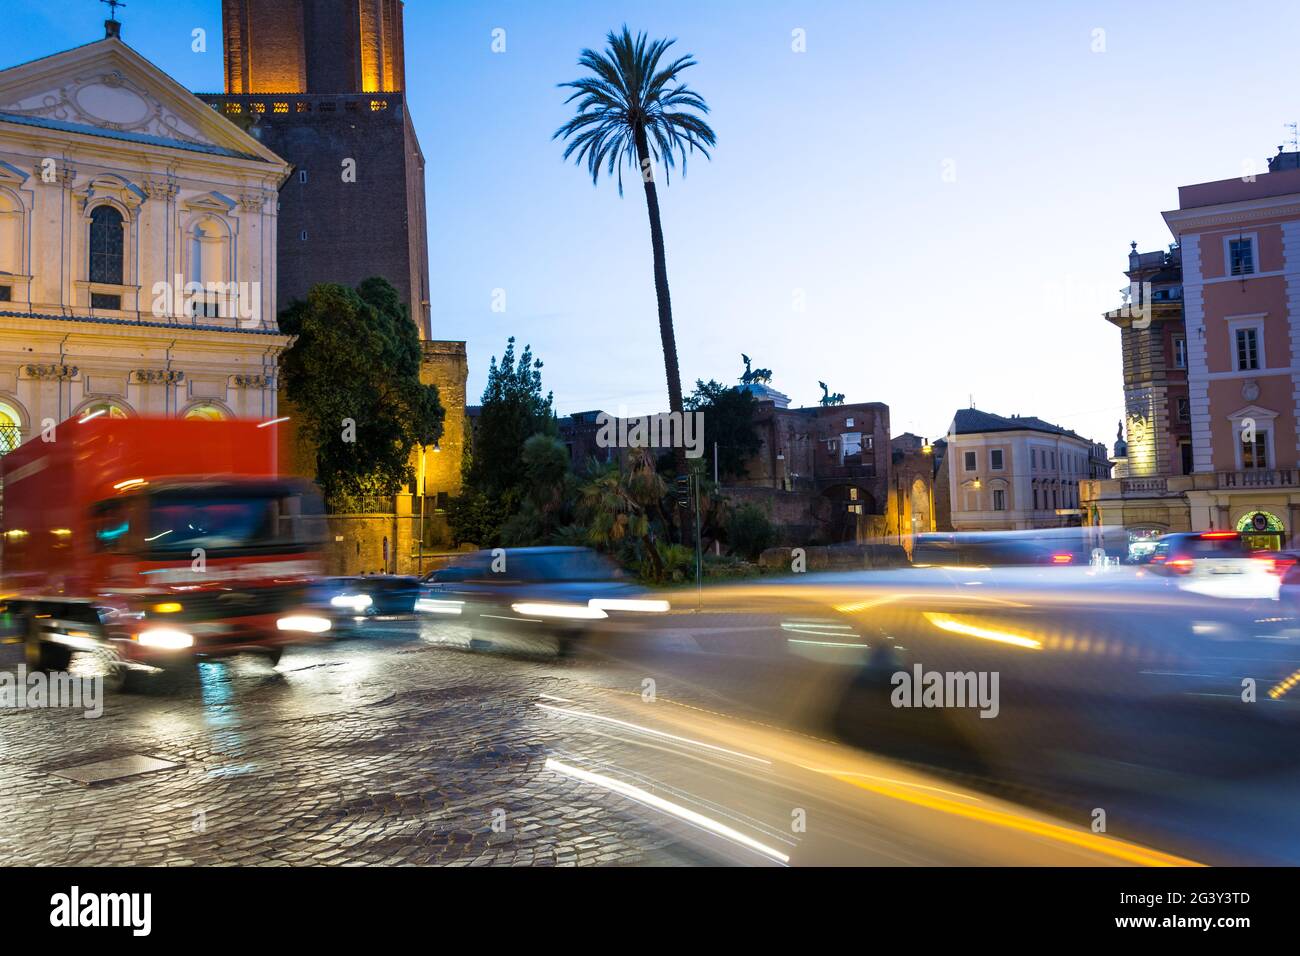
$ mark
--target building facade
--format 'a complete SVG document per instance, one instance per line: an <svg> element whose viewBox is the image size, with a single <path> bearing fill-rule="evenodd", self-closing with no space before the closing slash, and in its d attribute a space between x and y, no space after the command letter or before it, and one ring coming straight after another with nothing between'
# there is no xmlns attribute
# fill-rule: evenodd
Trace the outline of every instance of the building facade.
<svg viewBox="0 0 1300 956"><path fill-rule="evenodd" d="M891 491L891 463L889 406L876 402L806 407L782 407L769 398L758 402L754 420L761 447L746 463L746 477L727 483L727 494L738 500L753 501L768 509L777 523L789 530L790 536L809 543L858 541L885 536Z"/></svg>
<svg viewBox="0 0 1300 956"><path fill-rule="evenodd" d="M1294 546L1300 514L1297 425L1300 414L1300 190L1300 153L1281 153L1270 162L1267 174L1180 187L1178 208L1163 215L1181 250L1191 457L1190 474L1166 466L1144 469L1159 423L1129 413L1123 477L1088 489L1090 517L1097 524L1124 524L1135 535L1174 530L1239 530L1254 547Z"/></svg>
<svg viewBox="0 0 1300 956"><path fill-rule="evenodd" d="M946 454L952 527L955 531L1008 530L1057 527L1081 524L1080 484L1089 480L1095 467L1096 444L1073 432L1031 416L1000 416L971 408L958 411L948 432Z"/></svg>
<svg viewBox="0 0 1300 956"><path fill-rule="evenodd" d="M276 415L276 360L289 341L278 332L275 269L277 230L276 191L287 175L288 163L220 116L124 43L112 21L105 39L0 71L0 452L40 432L46 424L89 414L264 418Z"/></svg>

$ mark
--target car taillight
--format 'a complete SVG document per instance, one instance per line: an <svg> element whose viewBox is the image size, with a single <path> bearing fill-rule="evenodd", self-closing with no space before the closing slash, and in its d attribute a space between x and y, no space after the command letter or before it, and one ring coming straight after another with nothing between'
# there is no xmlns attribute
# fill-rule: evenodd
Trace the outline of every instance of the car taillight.
<svg viewBox="0 0 1300 956"><path fill-rule="evenodd" d="M1285 577L1288 571L1296 565L1296 559L1292 558L1281 558L1266 557L1254 559L1265 564L1268 571L1281 577Z"/></svg>
<svg viewBox="0 0 1300 956"><path fill-rule="evenodd" d="M1056 553L1051 556L1051 564L1058 565L1070 564L1073 559L1073 555L1069 553Z"/></svg>
<svg viewBox="0 0 1300 956"><path fill-rule="evenodd" d="M1186 558L1181 558L1177 559L1169 560L1164 565L1173 570L1175 573L1186 574L1191 572L1194 563L1192 559Z"/></svg>
<svg viewBox="0 0 1300 956"><path fill-rule="evenodd" d="M1239 532L1225 531L1220 531L1218 532L1204 532L1199 536L1203 539L1221 539L1236 538Z"/></svg>

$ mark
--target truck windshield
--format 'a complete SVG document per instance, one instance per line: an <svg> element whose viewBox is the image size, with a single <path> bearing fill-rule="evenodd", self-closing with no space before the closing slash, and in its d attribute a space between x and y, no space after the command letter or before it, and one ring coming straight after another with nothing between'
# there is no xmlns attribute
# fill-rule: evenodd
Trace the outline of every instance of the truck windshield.
<svg viewBox="0 0 1300 956"><path fill-rule="evenodd" d="M270 497L213 494L209 496L159 497L148 502L141 543L143 552L150 554L188 553L195 548L203 548L208 554L252 551L305 549L318 543L320 538L320 516L303 497L293 495Z"/></svg>

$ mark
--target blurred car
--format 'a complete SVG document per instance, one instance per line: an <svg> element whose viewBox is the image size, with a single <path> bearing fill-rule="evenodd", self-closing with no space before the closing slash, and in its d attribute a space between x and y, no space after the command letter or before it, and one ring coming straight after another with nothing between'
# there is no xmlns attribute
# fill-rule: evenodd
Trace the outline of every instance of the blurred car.
<svg viewBox="0 0 1300 956"><path fill-rule="evenodd" d="M315 603L319 606L327 606L337 629L345 631L359 621L369 618L415 614L417 600L420 595L420 581L415 577L395 575L364 575L321 579L315 586Z"/></svg>
<svg viewBox="0 0 1300 956"><path fill-rule="evenodd" d="M1093 563L1097 552L1118 557L1122 554L1122 535L1115 528L1079 527L1064 527L1026 530L922 533L916 536L913 549L913 565L922 565L1005 567L1024 566L1078 566Z"/></svg>
<svg viewBox="0 0 1300 956"><path fill-rule="evenodd" d="M615 563L591 549L575 547L537 547L473 552L425 576L422 592L416 604L417 612L459 617L466 625L483 630L506 630L516 637L540 636L552 641L562 654L570 651L577 640L669 611L669 602L646 595L642 589L628 581Z"/></svg>
<svg viewBox="0 0 1300 956"><path fill-rule="evenodd" d="M1179 589L1221 598L1276 600L1279 595L1279 576L1274 573L1275 562L1262 552L1252 552L1246 546L1239 532L1232 531L1173 532L1159 538L1147 567L1152 573L1172 579Z"/></svg>

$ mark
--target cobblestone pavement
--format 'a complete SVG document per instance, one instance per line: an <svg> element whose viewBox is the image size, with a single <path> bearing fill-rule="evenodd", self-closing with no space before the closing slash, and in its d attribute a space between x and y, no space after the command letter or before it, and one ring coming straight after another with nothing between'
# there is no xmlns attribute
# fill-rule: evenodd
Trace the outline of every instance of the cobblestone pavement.
<svg viewBox="0 0 1300 956"><path fill-rule="evenodd" d="M632 802L544 768L548 755L568 753L574 729L536 703L555 698L582 702L628 681L591 663L469 653L454 624L380 621L362 638L288 651L275 671L253 659L201 665L193 680L136 694L109 694L97 720L69 710L0 710L0 861L7 865L278 865L337 864L562 865L708 862L697 841L686 841ZM89 787L54 775L57 770L135 754L177 762L176 768ZM616 743L594 732L582 744L588 756Z"/></svg>

